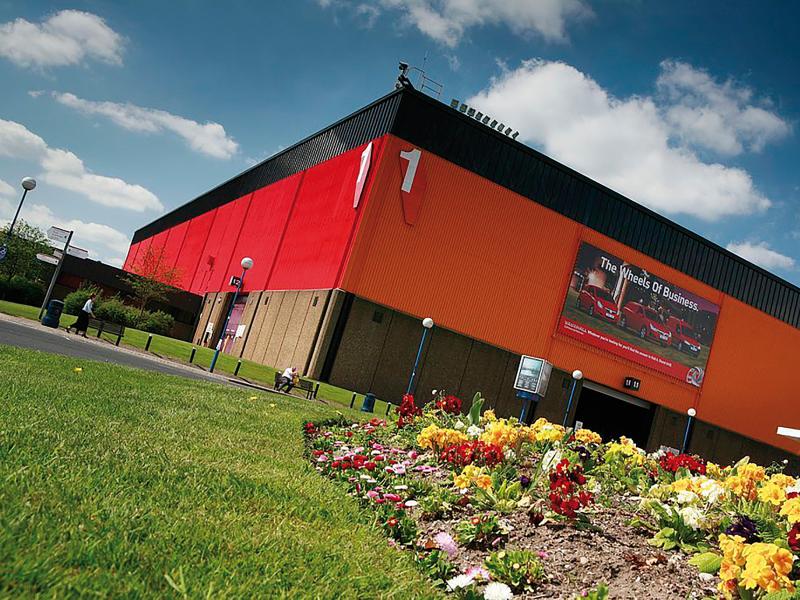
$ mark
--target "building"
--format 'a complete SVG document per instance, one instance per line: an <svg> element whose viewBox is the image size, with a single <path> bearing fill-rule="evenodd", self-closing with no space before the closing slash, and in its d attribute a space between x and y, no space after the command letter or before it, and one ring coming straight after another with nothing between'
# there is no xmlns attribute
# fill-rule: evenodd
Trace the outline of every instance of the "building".
<svg viewBox="0 0 800 600"><path fill-rule="evenodd" d="M794 373L800 350L800 289L516 141L469 115L413 90L401 88L136 231L125 268L149 245L157 245L181 269L183 289L205 296L194 342L213 346L222 335L225 352L275 366L295 365L309 376L396 402L404 394L421 335L421 317L432 317L436 324L423 350L416 386L418 399L441 387L465 398L480 390L501 414L519 415L521 405L513 386L521 354L545 358L555 366L547 392L534 412L561 422L572 387L572 370L584 372L570 418L608 435L626 434L652 449L662 444L681 448L690 407L698 411L689 449L722 462L745 455L760 461L796 456L797 442L776 435L777 426L800 427L800 406ZM255 260L226 332L220 331L231 295L230 276L240 274L239 261L248 254Z"/></svg>
<svg viewBox="0 0 800 600"><path fill-rule="evenodd" d="M131 275L121 269L87 258L82 258L67 254L63 259L63 266L53 290L52 298L62 300L70 293L84 287L95 286L105 298L118 297L127 304L135 305L137 301L133 288L126 280ZM153 301L146 307L150 310L160 310L173 316L175 321L169 336L179 339L191 340L196 326L196 320L202 305L203 297L178 289L171 289L165 302Z"/></svg>

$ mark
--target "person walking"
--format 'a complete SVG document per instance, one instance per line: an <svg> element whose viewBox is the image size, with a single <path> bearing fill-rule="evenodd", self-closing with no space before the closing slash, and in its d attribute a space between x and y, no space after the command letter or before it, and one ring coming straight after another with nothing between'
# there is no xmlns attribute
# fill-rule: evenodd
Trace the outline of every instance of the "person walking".
<svg viewBox="0 0 800 600"><path fill-rule="evenodd" d="M74 325L67 330L69 331L74 327L77 333L82 335L83 337L87 337L86 334L88 327L90 317L94 317L93 309L94 307L94 301L96 294L92 293L85 303L78 316L78 318Z"/></svg>
<svg viewBox="0 0 800 600"><path fill-rule="evenodd" d="M275 389L278 391L285 391L287 394L294 387L299 379L299 376L296 367L288 367L283 372Z"/></svg>

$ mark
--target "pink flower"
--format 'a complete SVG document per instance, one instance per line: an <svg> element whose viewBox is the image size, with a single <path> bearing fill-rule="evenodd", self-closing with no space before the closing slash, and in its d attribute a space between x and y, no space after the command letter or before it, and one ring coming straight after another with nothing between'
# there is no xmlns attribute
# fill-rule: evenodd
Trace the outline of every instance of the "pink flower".
<svg viewBox="0 0 800 600"><path fill-rule="evenodd" d="M379 493L374 490L369 490L366 494L367 497L371 499L377 498L379 495Z"/></svg>
<svg viewBox="0 0 800 600"><path fill-rule="evenodd" d="M393 502L398 502L402 499L399 495L392 493L386 493L388 494L384 494L384 498L388 501Z"/></svg>
<svg viewBox="0 0 800 600"><path fill-rule="evenodd" d="M544 551L537 551L537 553L538 557L544 560L548 559L549 557L548 553Z"/></svg>
<svg viewBox="0 0 800 600"><path fill-rule="evenodd" d="M490 576L488 571L484 568L480 566L475 567L470 567L465 571L465 575L473 579L480 578L485 580L489 580Z"/></svg>
<svg viewBox="0 0 800 600"><path fill-rule="evenodd" d="M434 537L434 541L440 550L446 552L451 559L458 554L458 545L449 533L441 532Z"/></svg>

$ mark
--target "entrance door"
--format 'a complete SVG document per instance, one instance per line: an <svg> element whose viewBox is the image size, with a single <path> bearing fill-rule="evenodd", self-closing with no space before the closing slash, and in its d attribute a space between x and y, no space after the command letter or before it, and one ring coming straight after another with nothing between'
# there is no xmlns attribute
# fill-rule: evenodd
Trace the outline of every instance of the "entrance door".
<svg viewBox="0 0 800 600"><path fill-rule="evenodd" d="M238 295L233 306L228 324L223 334L221 350L227 354L235 339L247 301L247 294Z"/></svg>
<svg viewBox="0 0 800 600"><path fill-rule="evenodd" d="M606 392L599 386L590 382L586 382L581 390L575 415L575 421L581 421L584 427L599 433L605 442L624 435L632 439L639 447L644 448L648 440L653 419L655 406L637 398L628 397L621 393L610 390Z"/></svg>

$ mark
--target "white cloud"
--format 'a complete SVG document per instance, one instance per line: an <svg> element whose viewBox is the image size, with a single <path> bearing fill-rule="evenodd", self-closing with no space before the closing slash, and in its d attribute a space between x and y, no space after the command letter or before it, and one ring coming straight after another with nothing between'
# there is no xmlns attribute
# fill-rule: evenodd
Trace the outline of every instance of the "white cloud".
<svg viewBox="0 0 800 600"><path fill-rule="evenodd" d="M0 56L4 57L21 67L36 67L40 68L76 65L91 59L114 65L122 65L123 38L106 24L102 18L91 13L74 10L63 10L50 16L41 23L33 23L21 18L0 25Z"/></svg>
<svg viewBox="0 0 800 600"><path fill-rule="evenodd" d="M739 243L731 242L726 247L726 249L757 265L765 269L771 270L775 269L788 270L793 270L797 262L793 258L782 254L770 248L766 242L743 242Z"/></svg>
<svg viewBox="0 0 800 600"><path fill-rule="evenodd" d="M45 231L51 226L55 226L74 231L73 245L89 249L92 256L100 256L108 254L115 256L126 255L130 241L127 235L107 225L91 222L86 222L76 219L65 219L54 214L50 208L44 205L34 203L30 204L26 202L24 212L21 216L24 221ZM3 217L3 224L9 221L13 214L13 208L10 203L0 201L0 217Z"/></svg>
<svg viewBox="0 0 800 600"><path fill-rule="evenodd" d="M14 187L8 183L1 179L0 180L0 197L14 197L17 193Z"/></svg>
<svg viewBox="0 0 800 600"><path fill-rule="evenodd" d="M19 123L0 119L0 156L37 161L43 170L39 177L45 183L80 194L92 201L105 206L140 212L148 210L163 211L164 208L157 196L142 186L128 183L122 179L94 174L86 168L81 160L73 153L67 150L50 148L44 140Z"/></svg>
<svg viewBox="0 0 800 600"><path fill-rule="evenodd" d="M683 143L727 155L738 155L746 150L759 152L768 143L782 138L790 134L791 126L775 112L768 110L768 105L758 106L753 102L754 92L749 88L738 84L730 79L721 84L704 71L682 62L664 61L661 65L662 70L657 82L658 89L663 94L668 105L665 111L666 120Z"/></svg>
<svg viewBox="0 0 800 600"><path fill-rule="evenodd" d="M226 132L221 124L214 122L201 123L161 110L141 107L130 103L99 102L82 99L70 93L59 93L54 92L53 96L59 103L88 115L99 115L107 118L117 125L130 131L147 133L172 132L184 140L192 150L215 158L228 159L237 153L238 145Z"/></svg>
<svg viewBox="0 0 800 600"><path fill-rule="evenodd" d="M511 125L520 132L520 139L542 148L546 153L610 187L659 212L670 214L682 213L713 221L728 215L746 215L769 208L771 202L756 189L750 176L746 171L716 163L703 162L690 148L671 145L672 131L655 99L645 96L633 96L623 99L615 98L588 76L568 64L530 59L514 70L506 70L486 88L467 101L482 111Z"/></svg>
<svg viewBox="0 0 800 600"><path fill-rule="evenodd" d="M505 25L518 35L538 34L546 40L562 42L566 40L566 27L568 22L591 16L592 12L585 0L379 0L379 4L385 9L400 11L404 21L432 39L448 47L454 47L458 45L468 29L488 25ZM345 0L316 0L322 8L345 6L355 10L357 14L366 5L362 3L355 5ZM376 9L369 12L373 20L379 15Z"/></svg>

